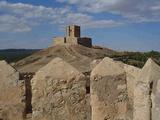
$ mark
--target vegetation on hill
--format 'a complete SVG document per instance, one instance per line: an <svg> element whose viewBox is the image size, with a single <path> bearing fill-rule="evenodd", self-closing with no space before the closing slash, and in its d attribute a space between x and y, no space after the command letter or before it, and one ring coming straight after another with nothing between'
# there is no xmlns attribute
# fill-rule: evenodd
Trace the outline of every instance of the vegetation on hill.
<svg viewBox="0 0 160 120"><path fill-rule="evenodd" d="M17 61L22 59L38 51L38 49L6 49L4 50L0 50L0 60L5 60L10 63L13 62L17 62Z"/></svg>
<svg viewBox="0 0 160 120"><path fill-rule="evenodd" d="M142 68L148 59L148 58L152 58L156 63L160 65L160 52L155 51L152 51L148 52L124 52L120 55L114 55L111 57L117 60L125 62L124 63L136 66Z"/></svg>

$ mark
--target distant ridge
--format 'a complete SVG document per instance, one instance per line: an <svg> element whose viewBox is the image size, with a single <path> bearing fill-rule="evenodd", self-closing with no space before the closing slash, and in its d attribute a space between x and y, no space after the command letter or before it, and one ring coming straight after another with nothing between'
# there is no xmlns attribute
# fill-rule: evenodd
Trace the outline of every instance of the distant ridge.
<svg viewBox="0 0 160 120"><path fill-rule="evenodd" d="M11 48L9 49L0 49L0 52L5 51L13 52L16 51L37 51L42 49L17 49Z"/></svg>
<svg viewBox="0 0 160 120"><path fill-rule="evenodd" d="M0 49L0 60L4 59L5 60L8 62L15 62L28 56L40 50L41 49Z"/></svg>

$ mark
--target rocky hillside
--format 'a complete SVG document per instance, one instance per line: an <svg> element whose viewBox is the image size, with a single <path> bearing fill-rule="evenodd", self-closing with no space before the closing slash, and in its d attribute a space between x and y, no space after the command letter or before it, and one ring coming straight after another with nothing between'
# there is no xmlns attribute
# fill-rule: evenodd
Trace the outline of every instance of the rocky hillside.
<svg viewBox="0 0 160 120"><path fill-rule="evenodd" d="M45 65L54 58L57 57L59 57L63 59L75 67L79 70L83 72L88 71L90 70L89 66L90 62L94 60L95 59L101 59L105 57L110 57L114 59L115 60L121 61L127 64L132 65L137 67L142 68L146 62L148 58L152 58L156 63L160 65L160 53L155 51L145 52L118 52L110 49L97 46L91 47L93 48L88 48L83 46L77 45L65 45L61 46L55 46L47 48L48 49L41 50L31 55L31 56L23 54L30 57L23 58L21 61L16 62L15 67L16 68L22 72L35 72L40 68Z"/></svg>
<svg viewBox="0 0 160 120"><path fill-rule="evenodd" d="M114 56L119 55L121 54L113 50L107 48L97 47L90 48L79 45L63 45L61 46L53 46L35 53L32 55L17 62L14 67L20 71L21 72L35 72L43 66L50 62L53 58L59 57L63 59L67 62L69 63L82 72L90 71L90 63L95 59L101 59L107 56L110 57L116 55Z"/></svg>

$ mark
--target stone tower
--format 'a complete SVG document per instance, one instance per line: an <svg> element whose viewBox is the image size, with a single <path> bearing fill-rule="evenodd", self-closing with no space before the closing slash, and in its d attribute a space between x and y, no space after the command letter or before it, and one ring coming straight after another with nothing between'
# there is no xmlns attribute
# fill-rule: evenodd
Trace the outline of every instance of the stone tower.
<svg viewBox="0 0 160 120"><path fill-rule="evenodd" d="M69 25L71 26L67 26L66 30L67 28L66 32L66 36L71 37L80 37L80 26L74 25Z"/></svg>
<svg viewBox="0 0 160 120"><path fill-rule="evenodd" d="M80 26L74 25L70 25L66 27L66 37L56 37L54 40L54 45L62 45L67 44L78 45L78 44L88 47L92 47L92 42L91 38L87 37L81 37L81 33Z"/></svg>

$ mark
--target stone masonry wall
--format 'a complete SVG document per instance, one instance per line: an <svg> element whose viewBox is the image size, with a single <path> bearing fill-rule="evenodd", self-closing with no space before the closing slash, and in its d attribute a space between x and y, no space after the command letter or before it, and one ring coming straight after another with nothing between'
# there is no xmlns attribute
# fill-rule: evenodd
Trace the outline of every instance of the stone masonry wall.
<svg viewBox="0 0 160 120"><path fill-rule="evenodd" d="M0 61L0 120L159 120L160 118L160 67L151 59L148 60L143 68L141 69L122 63L107 57L101 60L96 60L91 63L92 71L82 73L72 66L60 58L56 58L51 61L45 66L41 68L38 72L34 73L20 73L4 61Z"/></svg>
<svg viewBox="0 0 160 120"><path fill-rule="evenodd" d="M49 63L38 71L32 80L32 95L33 119L36 120L90 120L90 108L89 104L88 97L86 94L86 80L85 76L70 65L59 58L55 58L57 59L54 59Z"/></svg>

